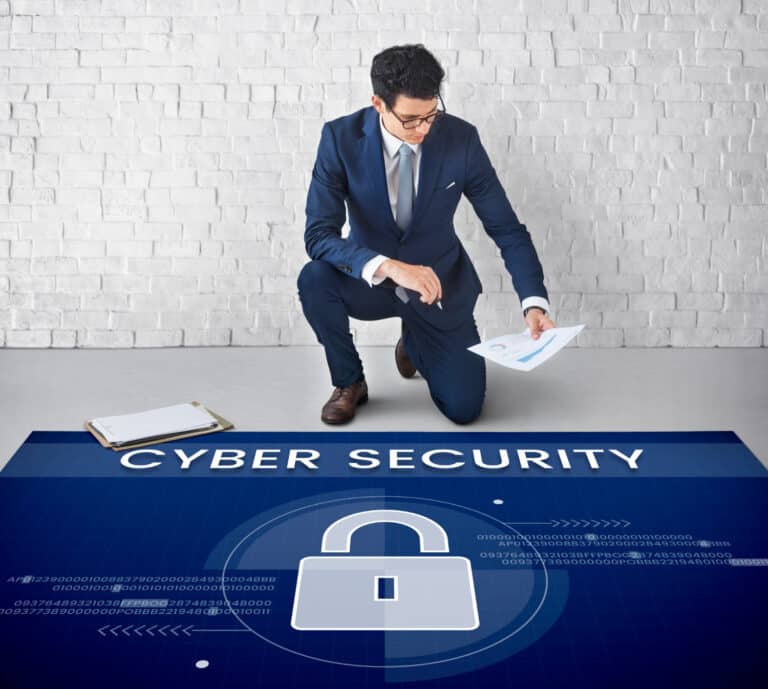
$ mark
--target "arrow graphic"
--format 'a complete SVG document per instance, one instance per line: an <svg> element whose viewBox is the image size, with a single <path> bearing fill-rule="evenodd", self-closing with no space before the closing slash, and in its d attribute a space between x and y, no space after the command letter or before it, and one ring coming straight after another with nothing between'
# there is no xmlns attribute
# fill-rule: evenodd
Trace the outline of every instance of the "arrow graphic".
<svg viewBox="0 0 768 689"><path fill-rule="evenodd" d="M625 528L631 525L631 522L627 520L607 519L555 519L548 521L512 522L504 522L507 526L530 525L550 526L557 528Z"/></svg>
<svg viewBox="0 0 768 689"><path fill-rule="evenodd" d="M189 625L185 626L180 624L173 627L169 625L165 625L159 628L155 625L150 626L142 625L138 626L130 625L106 625L96 629L100 636L105 637L109 634L116 637L122 635L127 637L136 636L144 638L144 632L151 637L156 638L155 631L164 637L170 635L176 637L185 636L190 637L192 631L199 631L194 629L194 625ZM235 631L249 631L247 630L232 630Z"/></svg>

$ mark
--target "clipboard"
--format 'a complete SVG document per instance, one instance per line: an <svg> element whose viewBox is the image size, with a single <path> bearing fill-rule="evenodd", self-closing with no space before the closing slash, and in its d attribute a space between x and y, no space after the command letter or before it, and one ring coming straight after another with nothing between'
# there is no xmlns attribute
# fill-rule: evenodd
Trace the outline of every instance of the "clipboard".
<svg viewBox="0 0 768 689"><path fill-rule="evenodd" d="M109 442L104 437L96 428L92 426L91 421L86 421L84 425L85 429L93 435L102 447L114 450L119 452L162 443L185 438L208 434L216 432L228 430L235 427L232 423L195 400L190 403L200 408L209 414L217 421L216 425L209 428L185 432L177 434L156 436L151 438L146 438L132 442L116 445Z"/></svg>

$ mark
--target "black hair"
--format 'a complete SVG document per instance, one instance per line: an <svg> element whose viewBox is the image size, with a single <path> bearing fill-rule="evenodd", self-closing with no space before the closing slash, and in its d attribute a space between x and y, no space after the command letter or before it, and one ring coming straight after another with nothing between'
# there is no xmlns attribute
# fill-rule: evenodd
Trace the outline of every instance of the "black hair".
<svg viewBox="0 0 768 689"><path fill-rule="evenodd" d="M371 69L371 79L374 94L380 97L391 110L398 95L426 100L438 97L445 73L437 59L421 44L393 46L382 51L373 58Z"/></svg>

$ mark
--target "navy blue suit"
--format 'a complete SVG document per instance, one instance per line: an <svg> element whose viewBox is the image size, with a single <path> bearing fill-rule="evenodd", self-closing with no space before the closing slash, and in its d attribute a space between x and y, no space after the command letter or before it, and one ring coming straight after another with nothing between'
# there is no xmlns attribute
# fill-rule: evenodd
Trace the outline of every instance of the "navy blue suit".
<svg viewBox="0 0 768 689"><path fill-rule="evenodd" d="M379 116L372 106L324 124L306 204L305 247L311 260L299 276L299 293L306 316L325 348L333 384L342 388L362 378L362 366L349 333L348 316L364 320L401 316L406 332L404 342L410 358L428 382L433 399L444 413L457 422L468 422L479 414L485 390L484 359L465 350L480 340L472 313L482 286L476 272L455 231L453 217L462 193L468 198L488 234L498 246L520 300L532 295L547 298L542 268L526 227L518 221L473 125L449 113L436 120L422 144L418 189L411 224L402 232L393 218L386 184ZM409 292L410 300L403 304L387 286L370 287L361 277L363 265L379 254L411 264L431 266L442 284L442 308L422 303L417 292ZM350 231L348 238L340 237L348 212Z"/></svg>

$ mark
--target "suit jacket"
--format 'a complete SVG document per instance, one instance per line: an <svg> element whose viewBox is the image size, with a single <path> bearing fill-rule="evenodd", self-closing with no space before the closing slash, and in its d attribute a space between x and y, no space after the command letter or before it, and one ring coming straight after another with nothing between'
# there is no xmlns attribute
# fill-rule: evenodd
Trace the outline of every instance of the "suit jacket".
<svg viewBox="0 0 768 689"><path fill-rule="evenodd" d="M488 234L498 246L519 298L533 296L548 297L543 280L543 271L527 229L516 217L474 126L448 113L437 120L422 143L418 191L411 223L403 233L397 225L391 211L386 183L379 115L372 106L326 123L323 127L306 203L305 247L310 258L327 261L345 274L360 279L363 265L379 253L408 263L431 266L442 283L442 308L421 303L416 292L411 292L408 304L423 318L439 329L451 330L470 318L482 286L472 263L455 232L453 217L462 193L468 198ZM348 238L340 237L348 209L350 230Z"/></svg>

